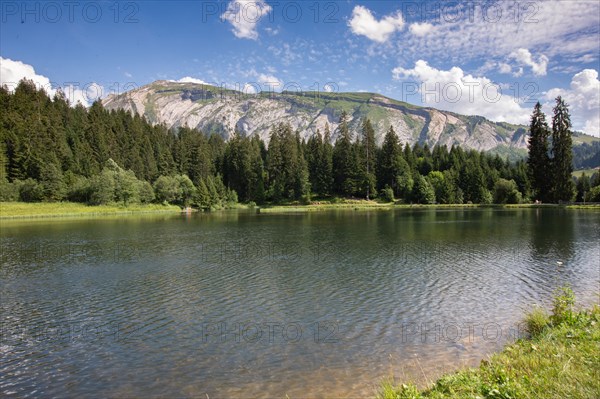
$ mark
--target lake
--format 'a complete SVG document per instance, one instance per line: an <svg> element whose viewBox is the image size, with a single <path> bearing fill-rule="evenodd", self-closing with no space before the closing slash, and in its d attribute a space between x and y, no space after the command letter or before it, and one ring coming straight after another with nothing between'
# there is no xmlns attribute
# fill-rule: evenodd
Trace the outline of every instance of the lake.
<svg viewBox="0 0 600 399"><path fill-rule="evenodd" d="M304 214L258 214L248 211L116 218L9 221L1 222L0 304L1 335L0 393L22 397L176 397L247 398L251 397L304 398L372 396L383 377L426 382L460 366L472 366L524 332L519 320L534 303L549 307L555 289L568 283L582 304L597 303L600 280L600 212L578 209L463 209L402 209L391 211L333 211Z"/></svg>

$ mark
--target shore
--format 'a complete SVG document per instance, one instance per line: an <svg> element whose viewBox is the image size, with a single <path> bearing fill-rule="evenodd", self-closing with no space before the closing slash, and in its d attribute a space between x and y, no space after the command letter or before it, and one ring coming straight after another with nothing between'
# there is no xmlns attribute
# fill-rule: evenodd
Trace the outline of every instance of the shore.
<svg viewBox="0 0 600 399"><path fill-rule="evenodd" d="M44 218L78 217L116 215L132 215L166 213L183 213L181 207L174 205L152 204L133 204L126 206L121 204L93 206L79 203L67 202L48 203L44 202L31 203L19 202L0 202L0 220L6 220ZM533 204L484 205L478 204L417 204L383 203L375 201L345 199L338 202L316 201L308 205L303 205L295 203L275 205L252 206L240 204L231 209L253 209L262 214L293 213L305 213L336 210L357 211L387 211L397 209L452 209L475 208L503 208L507 209L524 208L556 208L600 210L600 204L581 205Z"/></svg>
<svg viewBox="0 0 600 399"><path fill-rule="evenodd" d="M122 205L107 205L91 206L79 203L66 202L50 203L0 202L0 220L28 219L37 218L51 218L74 217L116 215L132 215L164 213L181 213L182 209L178 206L173 205L151 204L142 205L140 204L133 204L126 207Z"/></svg>
<svg viewBox="0 0 600 399"><path fill-rule="evenodd" d="M466 369L443 376L428 387L422 390L412 383L399 383L389 380L382 383L377 398L381 399L470 398L540 398L557 399L568 398L591 399L600 398L600 307L594 305L591 309L578 311L572 310L574 299L570 290L566 289L555 299L553 312L550 316L540 308L536 308L526 316L525 320L530 338L521 339L507 347L487 360L482 360L479 368Z"/></svg>
<svg viewBox="0 0 600 399"><path fill-rule="evenodd" d="M415 209L452 209L475 208L488 208L511 209L524 208L524 209L547 208L583 209L600 210L600 204L581 205L535 204L412 204L390 203L380 203L376 201L358 200L343 200L339 203L319 202L314 202L309 205L292 204L278 205L270 205L257 207L259 213L303 213L334 210L351 210L355 211L374 210Z"/></svg>

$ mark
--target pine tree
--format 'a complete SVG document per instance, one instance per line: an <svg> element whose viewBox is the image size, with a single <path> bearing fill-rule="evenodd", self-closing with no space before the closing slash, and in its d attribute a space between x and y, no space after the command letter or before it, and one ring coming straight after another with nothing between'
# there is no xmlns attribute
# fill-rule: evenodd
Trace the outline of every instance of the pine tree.
<svg viewBox="0 0 600 399"><path fill-rule="evenodd" d="M394 190L395 195L398 195L397 186L397 177L399 174L399 169L398 160L401 156L401 146L399 143L399 139L392 126L391 126L386 134L381 148L379 154L377 173L377 180L380 190L387 186L388 186Z"/></svg>
<svg viewBox="0 0 600 399"><path fill-rule="evenodd" d="M339 133L333 151L333 164L334 190L343 195L350 196L354 194L356 190L356 182L354 178L356 173L356 162L355 153L353 149L352 137L348 127L347 114L344 110L340 116L339 127Z"/></svg>
<svg viewBox="0 0 600 399"><path fill-rule="evenodd" d="M333 147L331 143L331 136L329 124L326 124L324 134L318 169L318 176L317 181L320 195L327 195L331 194L333 187Z"/></svg>
<svg viewBox="0 0 600 399"><path fill-rule="evenodd" d="M361 187L361 190L366 196L367 201L376 189L376 150L375 133L371 121L366 117L362 122L362 134L359 146L360 153L359 151L360 172L359 183Z"/></svg>
<svg viewBox="0 0 600 399"><path fill-rule="evenodd" d="M547 175L551 169L551 162L548 153L548 139L550 132L545 119L545 115L541 109L541 104L538 102L535 106L531 117L530 130L530 138L528 144L529 156L527 162L529 176L533 190L533 194L535 198L545 202L550 199L550 180Z"/></svg>
<svg viewBox="0 0 600 399"><path fill-rule="evenodd" d="M323 153L323 144L320 129L315 134L308 139L307 146L306 159L308 167L310 183L313 191L320 195L323 195L323 191L319 181L319 170Z"/></svg>
<svg viewBox="0 0 600 399"><path fill-rule="evenodd" d="M571 124L568 106L560 96L556 98L556 105L553 110L554 114L552 121L552 136L553 140L552 147L552 194L554 202L571 201L575 194L575 189L572 177L573 166L572 165L572 141Z"/></svg>

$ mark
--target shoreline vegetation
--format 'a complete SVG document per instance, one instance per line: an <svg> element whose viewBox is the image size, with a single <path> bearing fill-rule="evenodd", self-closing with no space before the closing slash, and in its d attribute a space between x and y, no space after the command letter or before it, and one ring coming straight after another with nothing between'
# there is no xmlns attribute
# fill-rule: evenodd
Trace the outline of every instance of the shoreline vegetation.
<svg viewBox="0 0 600 399"><path fill-rule="evenodd" d="M572 176L574 165L592 167L596 147L583 148L586 162L573 153L568 107L559 96L556 100L551 130L539 103L534 109L531 120L528 158L512 160L495 153L453 146L433 146L420 140L413 143L401 139L392 126L382 126L366 117L359 119L341 109L335 109L336 125L323 124L311 137L302 137L290 124L273 122L268 136L247 135L235 129L223 131L211 128L206 131L185 127L170 129L163 125L153 125L144 118L124 111L109 111L98 101L89 108L71 107L63 96L50 97L30 81L21 81L13 92L0 86L0 99L7 111L0 114L0 125L7 127L0 140L0 202L59 203L65 201L89 205L125 205L144 204L168 204L214 210L265 204L273 213L273 205L312 204L322 199L331 199L334 208L344 208L347 201L335 198L366 200L360 207L374 199L379 203L428 204L517 204L541 201L545 203L600 202L600 173L583 174L577 178ZM85 213L96 212L86 207Z"/></svg>
<svg viewBox="0 0 600 399"><path fill-rule="evenodd" d="M0 202L0 220L13 220L36 219L91 216L89 217L116 215L122 216L165 213L182 213L181 207L174 205L152 204L133 204L128 206L124 206L119 204L109 205L88 205L80 203L69 202L49 203L39 202L35 203L17 202Z"/></svg>
<svg viewBox="0 0 600 399"><path fill-rule="evenodd" d="M256 210L257 213L264 214L291 213L304 213L339 210L346 211L387 211L397 209L442 209L485 208L509 209L524 208L555 208L578 209L600 210L600 204L467 204L408 204L393 202L386 202L370 201L359 199L335 199L327 201L314 201L309 204L289 203L258 206L252 203L246 204L236 204L222 210L237 209ZM75 217L90 217L114 215L120 216L167 213L203 212L203 209L189 208L183 208L177 205L165 204L132 204L125 206L121 204L105 205L89 205L72 202L37 202L33 203L19 202L0 202L0 220L12 220Z"/></svg>
<svg viewBox="0 0 600 399"><path fill-rule="evenodd" d="M525 317L524 322L528 336L508 345L501 351L482 361L478 368L469 368L446 374L425 389L420 389L413 383L397 383L390 379L382 381L376 399L477 398L503 398L594 399L600 397L600 326L600 308L597 303L588 309L576 310L574 294L570 288L562 288L555 298L551 315L540 307L534 307Z"/></svg>

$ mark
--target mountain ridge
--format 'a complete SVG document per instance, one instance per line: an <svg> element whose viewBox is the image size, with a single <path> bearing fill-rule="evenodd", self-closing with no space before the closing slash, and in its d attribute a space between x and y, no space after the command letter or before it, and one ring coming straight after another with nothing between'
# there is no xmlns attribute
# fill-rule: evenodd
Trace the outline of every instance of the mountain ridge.
<svg viewBox="0 0 600 399"><path fill-rule="evenodd" d="M360 129L360 120L365 117L370 118L376 131L376 139L380 144L389 126L393 126L402 143L437 145L458 145L466 149L494 152L514 158L520 158L526 154L528 133L527 126L491 121L482 116L467 116L430 107L423 107L396 100L377 93L357 92L336 93L322 92L262 92L255 94L246 94L235 90L196 83L165 81L156 81L125 93L109 96L102 101L107 109L123 109L146 117L149 122L175 128L186 126L199 129L206 133L217 133L228 139L235 129L246 135L257 135L267 143L271 127L280 122L288 123L306 139L329 124L333 141L336 137L339 117L342 111L348 112L350 130L356 135Z"/></svg>

